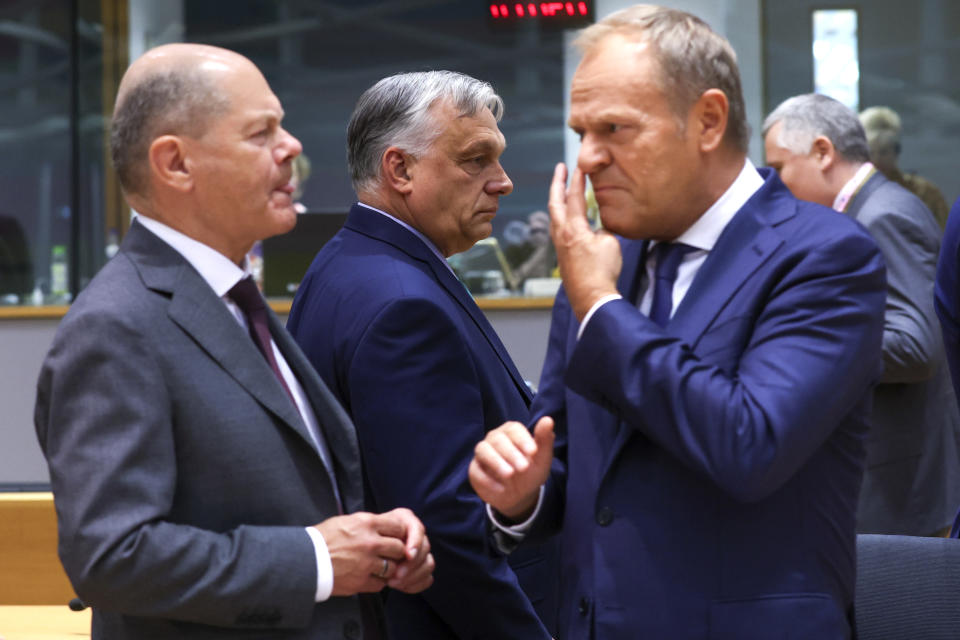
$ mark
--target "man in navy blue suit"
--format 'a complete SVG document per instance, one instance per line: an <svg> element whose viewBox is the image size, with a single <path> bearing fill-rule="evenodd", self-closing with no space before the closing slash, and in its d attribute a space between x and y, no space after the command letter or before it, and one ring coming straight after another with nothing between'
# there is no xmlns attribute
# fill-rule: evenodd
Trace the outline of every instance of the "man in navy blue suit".
<svg viewBox="0 0 960 640"><path fill-rule="evenodd" d="M615 13L588 29L578 39L584 55L572 81L569 125L581 138L578 164L566 189L566 168L559 164L551 189L552 231L564 284L556 302L540 390L532 409L533 434L522 423L505 423L477 445L470 471L472 485L493 508L501 547L559 530L562 539L560 638L623 640L639 638L704 639L849 638L855 567L855 512L862 473L871 388L879 375L886 271L875 243L856 223L827 208L796 200L772 171L756 169L746 158L749 134L735 56L728 43L692 14L656 7L638 6ZM592 232L585 217L585 176L592 182L605 231ZM564 468L550 475L552 453Z"/></svg>
<svg viewBox="0 0 960 640"><path fill-rule="evenodd" d="M419 515L429 532L437 567L434 586L413 598L393 590L386 595L385 610L391 639L496 638L548 639L554 614L556 581L546 575L553 567L538 548L509 561L488 548L485 508L468 483L467 470L475 443L504 420L525 418L532 396L495 332L444 259L490 235L500 197L512 192L512 183L499 162L506 143L497 125L504 103L488 84L458 73L438 71L391 76L372 86L359 100L348 127L348 163L358 198L342 230L320 251L297 291L288 324L291 333L354 420L361 444L368 505L405 505Z"/></svg>

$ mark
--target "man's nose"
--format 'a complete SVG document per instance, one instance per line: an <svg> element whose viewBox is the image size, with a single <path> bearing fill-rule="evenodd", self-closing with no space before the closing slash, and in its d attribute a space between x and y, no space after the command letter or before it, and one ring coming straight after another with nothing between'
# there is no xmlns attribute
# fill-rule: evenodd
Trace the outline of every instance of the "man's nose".
<svg viewBox="0 0 960 640"><path fill-rule="evenodd" d="M502 195L507 195L511 193L513 189L513 183L502 166L498 164L499 174L486 183L486 189L488 193Z"/></svg>
<svg viewBox="0 0 960 640"><path fill-rule="evenodd" d="M582 138L577 160L577 164L583 174L588 175L609 164L610 160L609 151L602 145L598 143L589 133Z"/></svg>
<svg viewBox="0 0 960 640"><path fill-rule="evenodd" d="M283 128L280 132L281 139L275 150L276 161L280 164L293 159L302 153L302 145L298 139Z"/></svg>

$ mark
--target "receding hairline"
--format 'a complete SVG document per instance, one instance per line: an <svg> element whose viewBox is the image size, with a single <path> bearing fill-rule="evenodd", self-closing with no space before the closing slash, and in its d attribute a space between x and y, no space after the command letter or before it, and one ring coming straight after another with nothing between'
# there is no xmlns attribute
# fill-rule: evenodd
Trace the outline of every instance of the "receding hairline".
<svg viewBox="0 0 960 640"><path fill-rule="evenodd" d="M171 135L202 136L212 121L230 107L235 97L227 79L250 74L262 75L256 65L240 54L213 46L177 43L153 48L131 64L121 81L113 112L110 137L111 156L124 192L129 195L147 193L149 185L143 162L151 144L158 136ZM283 116L264 112L264 117Z"/></svg>
<svg viewBox="0 0 960 640"><path fill-rule="evenodd" d="M224 71L236 70L244 66L257 69L253 62L241 54L227 49L210 45L194 43L173 43L158 46L146 52L132 63L125 72L119 84L114 108L120 106L132 89L153 76L164 73L177 73L189 69L194 72L212 72L218 68Z"/></svg>

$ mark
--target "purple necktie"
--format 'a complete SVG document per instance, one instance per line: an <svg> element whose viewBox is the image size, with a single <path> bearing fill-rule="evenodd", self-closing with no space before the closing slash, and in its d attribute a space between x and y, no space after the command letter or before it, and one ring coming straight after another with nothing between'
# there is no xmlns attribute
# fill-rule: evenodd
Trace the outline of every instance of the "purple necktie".
<svg viewBox="0 0 960 640"><path fill-rule="evenodd" d="M296 407L296 402L281 373L273 352L267 316L266 304L251 276L247 276L241 280L228 291L228 297L233 300L246 317L251 337L269 364L274 373Z"/></svg>
<svg viewBox="0 0 960 640"><path fill-rule="evenodd" d="M679 266L685 255L696 248L680 243L671 243L661 242L655 246L656 258L655 275L652 304L650 309L649 318L660 326L664 328L671 317L673 287L677 276Z"/></svg>

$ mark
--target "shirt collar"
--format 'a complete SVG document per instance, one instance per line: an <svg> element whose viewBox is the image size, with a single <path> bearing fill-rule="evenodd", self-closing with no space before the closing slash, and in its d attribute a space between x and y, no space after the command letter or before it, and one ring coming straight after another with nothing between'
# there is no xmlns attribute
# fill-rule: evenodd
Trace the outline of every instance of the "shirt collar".
<svg viewBox="0 0 960 640"><path fill-rule="evenodd" d="M833 202L832 208L837 211L844 212L850 202L869 177L873 174L875 167L871 162L864 162L856 172L852 178L845 183Z"/></svg>
<svg viewBox="0 0 960 640"><path fill-rule="evenodd" d="M407 223L382 210L358 201L357 204L378 213L395 222L405 228L421 240L440 261L453 273L452 268L434 243L422 233Z"/></svg>
<svg viewBox="0 0 960 640"><path fill-rule="evenodd" d="M212 248L155 219L139 214L135 217L140 223L179 253L187 260L219 297L224 297L233 286L248 274L245 261L243 270L225 256Z"/></svg>
<svg viewBox="0 0 960 640"><path fill-rule="evenodd" d="M707 251L712 250L726 226L747 201L763 186L764 182L756 168L749 159L745 159L744 165L737 177L724 193L683 233L673 241Z"/></svg>

